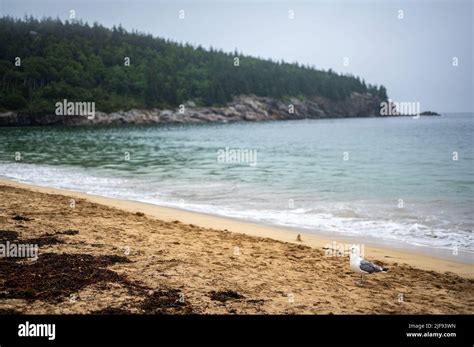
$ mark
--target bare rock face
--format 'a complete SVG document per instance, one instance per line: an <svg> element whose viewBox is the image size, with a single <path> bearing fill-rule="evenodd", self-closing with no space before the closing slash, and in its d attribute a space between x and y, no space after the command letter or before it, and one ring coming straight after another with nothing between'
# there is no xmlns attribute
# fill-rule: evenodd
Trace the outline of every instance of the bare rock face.
<svg viewBox="0 0 474 347"><path fill-rule="evenodd" d="M350 97L344 100L336 101L318 96L302 98L292 97L285 100L280 100L267 97L260 97L252 95L244 95L238 96L224 106L218 107L197 107L194 101L186 101L184 109L166 110L153 109L147 110L134 109L127 111L119 111L110 113L96 112L93 119L81 116L60 116L53 114L39 115L29 115L10 112L0 113L0 126L56 125L71 125L122 124L160 124L222 122L281 120L358 117L372 117L379 116L380 104L383 100L368 93L362 94L353 92Z"/></svg>

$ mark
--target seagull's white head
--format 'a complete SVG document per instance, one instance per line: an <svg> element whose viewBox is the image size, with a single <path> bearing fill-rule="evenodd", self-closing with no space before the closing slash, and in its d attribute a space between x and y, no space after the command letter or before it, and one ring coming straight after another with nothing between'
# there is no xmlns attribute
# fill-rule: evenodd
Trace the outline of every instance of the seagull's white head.
<svg viewBox="0 0 474 347"><path fill-rule="evenodd" d="M352 258L359 257L360 253L360 250L358 246L354 245L352 245L350 249L350 258Z"/></svg>

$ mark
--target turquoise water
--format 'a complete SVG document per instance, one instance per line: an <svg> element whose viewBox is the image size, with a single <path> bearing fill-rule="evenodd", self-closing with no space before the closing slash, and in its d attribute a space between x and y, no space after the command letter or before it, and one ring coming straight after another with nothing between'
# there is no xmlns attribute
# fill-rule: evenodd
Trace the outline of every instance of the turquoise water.
<svg viewBox="0 0 474 347"><path fill-rule="evenodd" d="M387 243L394 242L447 250L458 247L459 251L473 252L474 168L474 116L469 114L438 117L345 119L200 125L80 128L40 127L0 129L0 176L41 185L78 190L101 195L141 201L277 225L342 236L367 237ZM223 161L219 155L227 149L228 155L232 149L247 150L251 157L242 156L240 162ZM15 161L15 152L20 152L21 160ZM453 160L453 152L458 152L458 160Z"/></svg>

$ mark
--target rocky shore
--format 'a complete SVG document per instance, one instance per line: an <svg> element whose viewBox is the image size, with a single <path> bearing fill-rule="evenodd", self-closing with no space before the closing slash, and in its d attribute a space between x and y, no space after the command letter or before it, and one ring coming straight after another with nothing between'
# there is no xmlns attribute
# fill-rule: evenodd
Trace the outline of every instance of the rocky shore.
<svg viewBox="0 0 474 347"><path fill-rule="evenodd" d="M9 112L0 113L0 126L60 125L137 124L158 124L191 123L224 122L282 120L357 117L373 117L380 116L380 105L381 99L370 94L362 94L353 92L349 98L341 101L335 101L322 97L316 96L308 98L298 98L294 97L283 100L279 100L267 97L260 97L252 95L244 95L236 97L230 102L224 106L218 107L197 107L194 102L190 101L175 110L167 109L153 109L145 110L135 109L110 113L96 112L93 120L85 116L68 116L52 114L38 115L32 115Z"/></svg>

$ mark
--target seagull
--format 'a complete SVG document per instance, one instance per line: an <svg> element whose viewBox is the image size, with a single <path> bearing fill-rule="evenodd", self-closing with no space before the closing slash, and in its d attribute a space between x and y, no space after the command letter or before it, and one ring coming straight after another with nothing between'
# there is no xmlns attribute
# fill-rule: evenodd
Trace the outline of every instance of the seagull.
<svg viewBox="0 0 474 347"><path fill-rule="evenodd" d="M360 251L358 247L352 246L350 250L350 266L353 271L361 275L360 285L363 286L363 275L368 274L380 272L387 272L389 269L377 265L370 262L360 257Z"/></svg>

